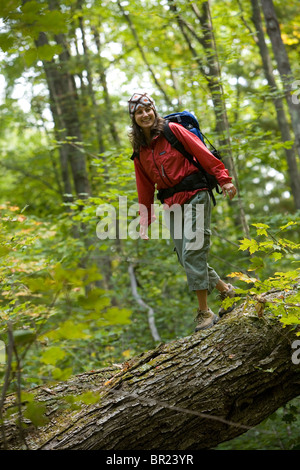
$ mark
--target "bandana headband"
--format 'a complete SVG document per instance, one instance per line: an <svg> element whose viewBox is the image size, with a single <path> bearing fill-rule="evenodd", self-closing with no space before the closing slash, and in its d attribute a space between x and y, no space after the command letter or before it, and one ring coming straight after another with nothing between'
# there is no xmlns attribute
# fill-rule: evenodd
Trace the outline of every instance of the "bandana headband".
<svg viewBox="0 0 300 470"><path fill-rule="evenodd" d="M141 107L146 106L151 106L155 111L155 104L151 97L149 97L146 93L142 94L136 93L130 98L129 103L129 112L132 117L136 111Z"/></svg>

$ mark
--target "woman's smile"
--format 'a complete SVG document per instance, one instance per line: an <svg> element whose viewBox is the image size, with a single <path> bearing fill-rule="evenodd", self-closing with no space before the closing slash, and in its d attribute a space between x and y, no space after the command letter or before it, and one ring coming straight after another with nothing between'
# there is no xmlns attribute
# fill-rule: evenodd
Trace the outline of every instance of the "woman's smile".
<svg viewBox="0 0 300 470"><path fill-rule="evenodd" d="M154 110L150 107L143 107L145 106L138 108L136 112L135 113L135 120L138 126L139 126L143 129L148 129L152 127L155 122L155 115Z"/></svg>

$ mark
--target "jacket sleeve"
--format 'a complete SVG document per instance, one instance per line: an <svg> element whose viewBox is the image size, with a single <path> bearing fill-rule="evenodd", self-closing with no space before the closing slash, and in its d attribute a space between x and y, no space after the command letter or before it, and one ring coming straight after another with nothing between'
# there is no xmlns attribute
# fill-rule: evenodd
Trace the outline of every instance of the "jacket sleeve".
<svg viewBox="0 0 300 470"><path fill-rule="evenodd" d="M178 124L174 123L170 123L170 127L174 134L177 138L184 146L187 151L195 157L203 168L210 174L215 176L221 186L227 183L231 183L232 179L228 171L225 167L222 161L221 161L212 154L199 138L186 129L182 126Z"/></svg>
<svg viewBox="0 0 300 470"><path fill-rule="evenodd" d="M137 157L134 161L135 172L137 189L139 206L140 224L147 226L157 219L156 218L154 212L154 201L155 185L150 179L144 170Z"/></svg>

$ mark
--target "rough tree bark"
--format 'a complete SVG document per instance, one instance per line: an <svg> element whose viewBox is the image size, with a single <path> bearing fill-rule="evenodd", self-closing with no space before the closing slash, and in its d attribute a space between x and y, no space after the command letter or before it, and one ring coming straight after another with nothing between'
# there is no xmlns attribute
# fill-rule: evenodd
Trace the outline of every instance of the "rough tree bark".
<svg viewBox="0 0 300 470"><path fill-rule="evenodd" d="M234 438L260 422L281 406L299 394L300 386L300 366L291 359L294 353L293 344L296 337L296 330L292 328L283 328L279 321L268 316L258 317L253 306L245 311L241 305L212 328L159 346L155 349L139 356L122 365L122 370L115 367L84 373L65 382L48 387L38 387L33 390L36 402L46 406L47 423L38 428L27 422L22 439L13 414L5 422L6 449L22 449L26 440L27 448L36 450L83 449L116 450L194 450L211 448L224 441ZM6 401L4 419L15 402L15 397L9 396ZM83 404L87 390L96 401L92 404ZM70 408L70 396L77 396L77 409ZM267 293L264 298L268 301L279 293Z"/></svg>

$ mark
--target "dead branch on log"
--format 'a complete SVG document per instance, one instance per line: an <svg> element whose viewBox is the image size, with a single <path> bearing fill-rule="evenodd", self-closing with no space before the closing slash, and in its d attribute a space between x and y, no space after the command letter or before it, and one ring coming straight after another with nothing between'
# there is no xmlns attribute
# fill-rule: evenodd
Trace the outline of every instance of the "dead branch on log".
<svg viewBox="0 0 300 470"><path fill-rule="evenodd" d="M138 304L143 308L147 309L148 311L148 322L151 334L154 341L159 341L160 343L161 339L156 327L155 320L154 312L152 308L144 302L140 295L138 294L136 277L135 275L134 266L131 264L129 264L128 271L130 277L132 293Z"/></svg>

